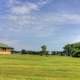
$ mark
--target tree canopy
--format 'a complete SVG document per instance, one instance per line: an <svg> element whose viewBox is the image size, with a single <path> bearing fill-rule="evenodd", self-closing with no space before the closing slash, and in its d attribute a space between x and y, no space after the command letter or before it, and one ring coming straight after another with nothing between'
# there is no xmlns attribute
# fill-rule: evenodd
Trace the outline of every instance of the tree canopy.
<svg viewBox="0 0 80 80"><path fill-rule="evenodd" d="M80 54L80 42L77 43L69 44L68 44L64 46L64 51L65 55L70 56L78 57Z"/></svg>

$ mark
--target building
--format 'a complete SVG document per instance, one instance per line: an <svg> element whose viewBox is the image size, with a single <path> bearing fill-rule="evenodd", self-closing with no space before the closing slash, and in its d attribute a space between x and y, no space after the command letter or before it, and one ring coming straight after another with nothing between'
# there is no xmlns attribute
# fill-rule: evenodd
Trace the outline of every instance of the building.
<svg viewBox="0 0 80 80"><path fill-rule="evenodd" d="M1 43L0 44L0 54L12 54L13 48L5 44Z"/></svg>

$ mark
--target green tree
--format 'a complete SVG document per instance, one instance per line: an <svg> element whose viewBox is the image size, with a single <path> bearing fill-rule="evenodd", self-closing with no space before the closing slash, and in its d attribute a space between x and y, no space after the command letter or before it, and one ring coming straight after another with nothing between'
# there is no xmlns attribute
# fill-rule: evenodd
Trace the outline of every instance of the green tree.
<svg viewBox="0 0 80 80"><path fill-rule="evenodd" d="M70 56L72 52L72 46L70 44L66 44L68 45L65 45L64 50L66 56Z"/></svg>
<svg viewBox="0 0 80 80"><path fill-rule="evenodd" d="M42 45L41 47L42 51L41 52L41 57L43 54L48 55L47 46L46 45Z"/></svg>
<svg viewBox="0 0 80 80"><path fill-rule="evenodd" d="M22 49L21 52L21 54L27 54L26 50L24 49Z"/></svg>
<svg viewBox="0 0 80 80"><path fill-rule="evenodd" d="M70 55L74 57L78 57L80 54L80 42L77 43L69 44L68 44L64 46L64 51L67 56L71 56Z"/></svg>

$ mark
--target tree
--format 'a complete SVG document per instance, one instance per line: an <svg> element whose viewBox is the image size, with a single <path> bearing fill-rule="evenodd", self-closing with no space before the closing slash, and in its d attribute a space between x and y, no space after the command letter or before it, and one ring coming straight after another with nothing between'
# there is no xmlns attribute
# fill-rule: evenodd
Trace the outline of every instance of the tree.
<svg viewBox="0 0 80 80"><path fill-rule="evenodd" d="M41 47L42 51L41 52L41 56L44 54L48 55L47 46L46 45L42 45Z"/></svg>
<svg viewBox="0 0 80 80"><path fill-rule="evenodd" d="M21 54L27 54L26 50L24 49L22 49L21 52Z"/></svg>
<svg viewBox="0 0 80 80"><path fill-rule="evenodd" d="M70 44L65 45L64 50L64 51L67 56L71 56L70 55L74 57L76 57L80 56L80 42L76 43Z"/></svg>
<svg viewBox="0 0 80 80"><path fill-rule="evenodd" d="M70 44L66 44L68 45L65 45L64 50L66 56L70 56L72 52L72 46Z"/></svg>

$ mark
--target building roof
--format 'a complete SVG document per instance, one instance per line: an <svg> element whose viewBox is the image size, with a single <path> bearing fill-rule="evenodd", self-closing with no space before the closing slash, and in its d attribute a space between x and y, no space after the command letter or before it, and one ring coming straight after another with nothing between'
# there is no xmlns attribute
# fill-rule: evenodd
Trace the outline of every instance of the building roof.
<svg viewBox="0 0 80 80"><path fill-rule="evenodd" d="M12 47L11 47L6 44L0 43L0 48L11 48L12 50Z"/></svg>

